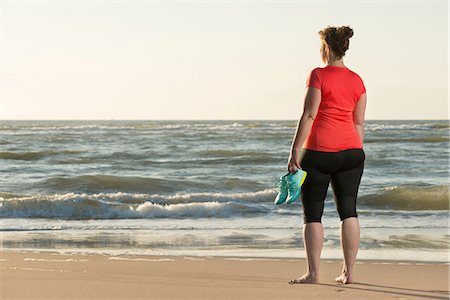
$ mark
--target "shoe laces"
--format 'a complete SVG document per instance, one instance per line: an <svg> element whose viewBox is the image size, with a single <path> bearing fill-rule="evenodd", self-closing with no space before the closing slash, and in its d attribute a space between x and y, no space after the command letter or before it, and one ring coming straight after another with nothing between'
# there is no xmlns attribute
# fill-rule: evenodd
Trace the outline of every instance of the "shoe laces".
<svg viewBox="0 0 450 300"><path fill-rule="evenodd" d="M298 188L298 187L295 181L288 181L287 184L287 188L291 194L296 192Z"/></svg>

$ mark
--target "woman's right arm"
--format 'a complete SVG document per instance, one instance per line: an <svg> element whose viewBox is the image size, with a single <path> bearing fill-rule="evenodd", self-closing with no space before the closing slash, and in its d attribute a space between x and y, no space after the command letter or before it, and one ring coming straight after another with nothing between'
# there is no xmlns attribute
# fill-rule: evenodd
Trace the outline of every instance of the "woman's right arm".
<svg viewBox="0 0 450 300"><path fill-rule="evenodd" d="M353 114L353 119L355 127L356 130L361 140L362 145L364 141L364 115L365 115L367 96L365 91L360 97L354 109Z"/></svg>

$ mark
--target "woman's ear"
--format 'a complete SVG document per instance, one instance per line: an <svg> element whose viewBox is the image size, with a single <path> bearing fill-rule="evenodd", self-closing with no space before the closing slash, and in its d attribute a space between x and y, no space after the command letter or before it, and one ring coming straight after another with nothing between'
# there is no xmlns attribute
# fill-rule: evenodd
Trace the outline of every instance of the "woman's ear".
<svg viewBox="0 0 450 300"><path fill-rule="evenodd" d="M321 53L322 59L324 63L328 63L329 57L329 49L327 45L327 44L323 43L321 49Z"/></svg>

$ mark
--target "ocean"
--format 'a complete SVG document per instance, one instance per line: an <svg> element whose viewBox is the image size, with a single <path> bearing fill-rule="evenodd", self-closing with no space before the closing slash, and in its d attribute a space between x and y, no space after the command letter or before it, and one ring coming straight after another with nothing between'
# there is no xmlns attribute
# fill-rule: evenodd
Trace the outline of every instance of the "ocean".
<svg viewBox="0 0 450 300"><path fill-rule="evenodd" d="M268 120L168 121L139 120L74 121L0 121L0 223L1 250L54 251L62 253L85 253L157 255L258 257L282 257L305 258L305 251L302 238L303 213L300 201L287 205L273 205L277 191L275 184L278 177L287 173L287 162L291 143L297 124L296 120ZM367 120L365 126L364 150L366 154L365 166L357 201L357 209L361 231L360 247L357 258L367 259L449 261L449 120ZM330 184L323 213L324 239L322 258L342 258L339 233L340 222Z"/></svg>

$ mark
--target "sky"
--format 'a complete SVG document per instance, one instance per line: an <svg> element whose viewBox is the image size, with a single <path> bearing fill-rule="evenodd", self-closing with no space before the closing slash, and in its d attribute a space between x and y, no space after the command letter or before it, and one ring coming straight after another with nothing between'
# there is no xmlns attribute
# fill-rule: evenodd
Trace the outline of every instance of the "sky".
<svg viewBox="0 0 450 300"><path fill-rule="evenodd" d="M299 119L303 111L306 78L312 69L325 66L320 57L320 41L318 31L328 26L350 26L355 30L343 63L363 79L367 92L366 119L449 119L448 18L449 10L447 1L190 1L13 1L1 0L1 45L0 116L1 120L22 119L69 119L212 120L263 119L292 120Z"/></svg>

